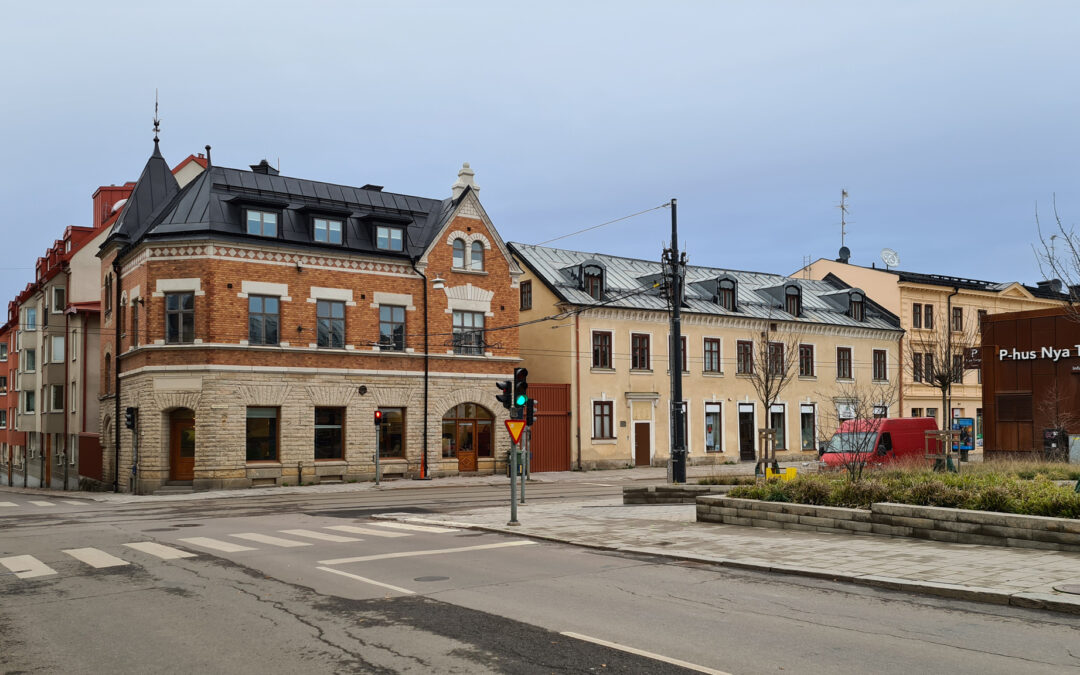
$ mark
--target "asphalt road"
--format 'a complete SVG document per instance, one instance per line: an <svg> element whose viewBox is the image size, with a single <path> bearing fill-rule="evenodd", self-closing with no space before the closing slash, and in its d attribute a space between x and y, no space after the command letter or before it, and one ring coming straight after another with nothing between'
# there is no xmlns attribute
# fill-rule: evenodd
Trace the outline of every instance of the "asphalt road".
<svg viewBox="0 0 1080 675"><path fill-rule="evenodd" d="M705 672L752 673L1055 673L1080 671L1080 621L1071 616L926 598L826 582L594 551L515 537L449 528L404 528L369 516L381 511L458 509L505 498L505 489L433 487L344 494L278 495L144 505L63 504L61 500L0 493L0 530L0 670L7 673L198 672L408 672L413 673L692 672L670 662L674 659ZM531 498L562 498L613 493L611 487L562 485L534 489ZM29 501L58 502L44 507Z"/></svg>

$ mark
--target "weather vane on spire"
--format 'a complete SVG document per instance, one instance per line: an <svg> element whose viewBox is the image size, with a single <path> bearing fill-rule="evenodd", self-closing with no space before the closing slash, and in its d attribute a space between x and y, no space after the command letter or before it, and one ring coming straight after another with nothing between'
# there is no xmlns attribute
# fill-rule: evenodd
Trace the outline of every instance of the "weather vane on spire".
<svg viewBox="0 0 1080 675"><path fill-rule="evenodd" d="M158 116L158 91L155 87L155 111L153 120L154 142L157 143L159 139L158 138L160 124L160 120Z"/></svg>

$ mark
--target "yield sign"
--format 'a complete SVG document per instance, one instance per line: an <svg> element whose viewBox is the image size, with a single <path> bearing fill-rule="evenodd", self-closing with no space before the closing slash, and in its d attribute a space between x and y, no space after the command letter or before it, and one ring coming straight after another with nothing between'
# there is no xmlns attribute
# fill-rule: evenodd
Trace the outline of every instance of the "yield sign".
<svg viewBox="0 0 1080 675"><path fill-rule="evenodd" d="M513 420L509 419L505 421L505 425L510 435L512 442L515 444L519 443L525 424L525 420Z"/></svg>

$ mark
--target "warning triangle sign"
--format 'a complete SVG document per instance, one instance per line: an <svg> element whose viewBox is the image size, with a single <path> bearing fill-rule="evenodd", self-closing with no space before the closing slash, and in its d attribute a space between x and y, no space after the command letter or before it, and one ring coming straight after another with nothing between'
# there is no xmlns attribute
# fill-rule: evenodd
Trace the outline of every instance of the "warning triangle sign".
<svg viewBox="0 0 1080 675"><path fill-rule="evenodd" d="M505 425L510 435L512 442L515 444L519 443L525 424L525 420L505 420Z"/></svg>

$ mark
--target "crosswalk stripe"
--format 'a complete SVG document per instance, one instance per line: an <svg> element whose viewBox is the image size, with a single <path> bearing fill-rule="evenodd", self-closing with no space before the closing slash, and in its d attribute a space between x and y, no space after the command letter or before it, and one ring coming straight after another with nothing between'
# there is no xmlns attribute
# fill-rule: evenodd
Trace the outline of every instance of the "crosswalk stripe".
<svg viewBox="0 0 1080 675"><path fill-rule="evenodd" d="M379 522L374 524L380 527L434 533L443 533L458 532L458 529L443 527L419 525L409 523L393 522Z"/></svg>
<svg viewBox="0 0 1080 675"><path fill-rule="evenodd" d="M134 543L127 543L123 545L125 546L146 553L165 560L184 558L198 557L197 554L163 545L152 542L136 542Z"/></svg>
<svg viewBox="0 0 1080 675"><path fill-rule="evenodd" d="M228 535L230 536L251 541L282 547L295 547L310 546L311 544L307 542L301 542L255 533L241 533Z"/></svg>
<svg viewBox="0 0 1080 675"><path fill-rule="evenodd" d="M281 530L281 533L302 537L331 542L352 542L363 541L355 537L350 537L325 533L310 530L300 529L293 529L291 530Z"/></svg>
<svg viewBox="0 0 1080 675"><path fill-rule="evenodd" d="M112 567L129 565L128 562L98 549L94 548L82 548L65 550L63 552L86 564L98 569Z"/></svg>
<svg viewBox="0 0 1080 675"><path fill-rule="evenodd" d="M34 557L29 555L21 555L4 558L0 558L0 564L7 568L19 578L24 579L51 575L57 573L53 569Z"/></svg>
<svg viewBox="0 0 1080 675"><path fill-rule="evenodd" d="M73 505L86 505L87 503L88 502L77 500L61 500L63 503Z"/></svg>
<svg viewBox="0 0 1080 675"><path fill-rule="evenodd" d="M179 541L196 546L230 553L257 550L256 548L237 544L230 542L204 537L181 538Z"/></svg>
<svg viewBox="0 0 1080 675"><path fill-rule="evenodd" d="M0 507L17 507L17 504L13 502L0 502Z"/></svg>
<svg viewBox="0 0 1080 675"><path fill-rule="evenodd" d="M411 535L401 532L383 531L360 527L347 525L340 525L338 526L329 526L324 529L328 529L358 534L363 534L380 537L388 538L407 537Z"/></svg>
<svg viewBox="0 0 1080 675"><path fill-rule="evenodd" d="M37 506L48 507L56 505L52 502L46 501L30 501L29 503Z"/></svg>

